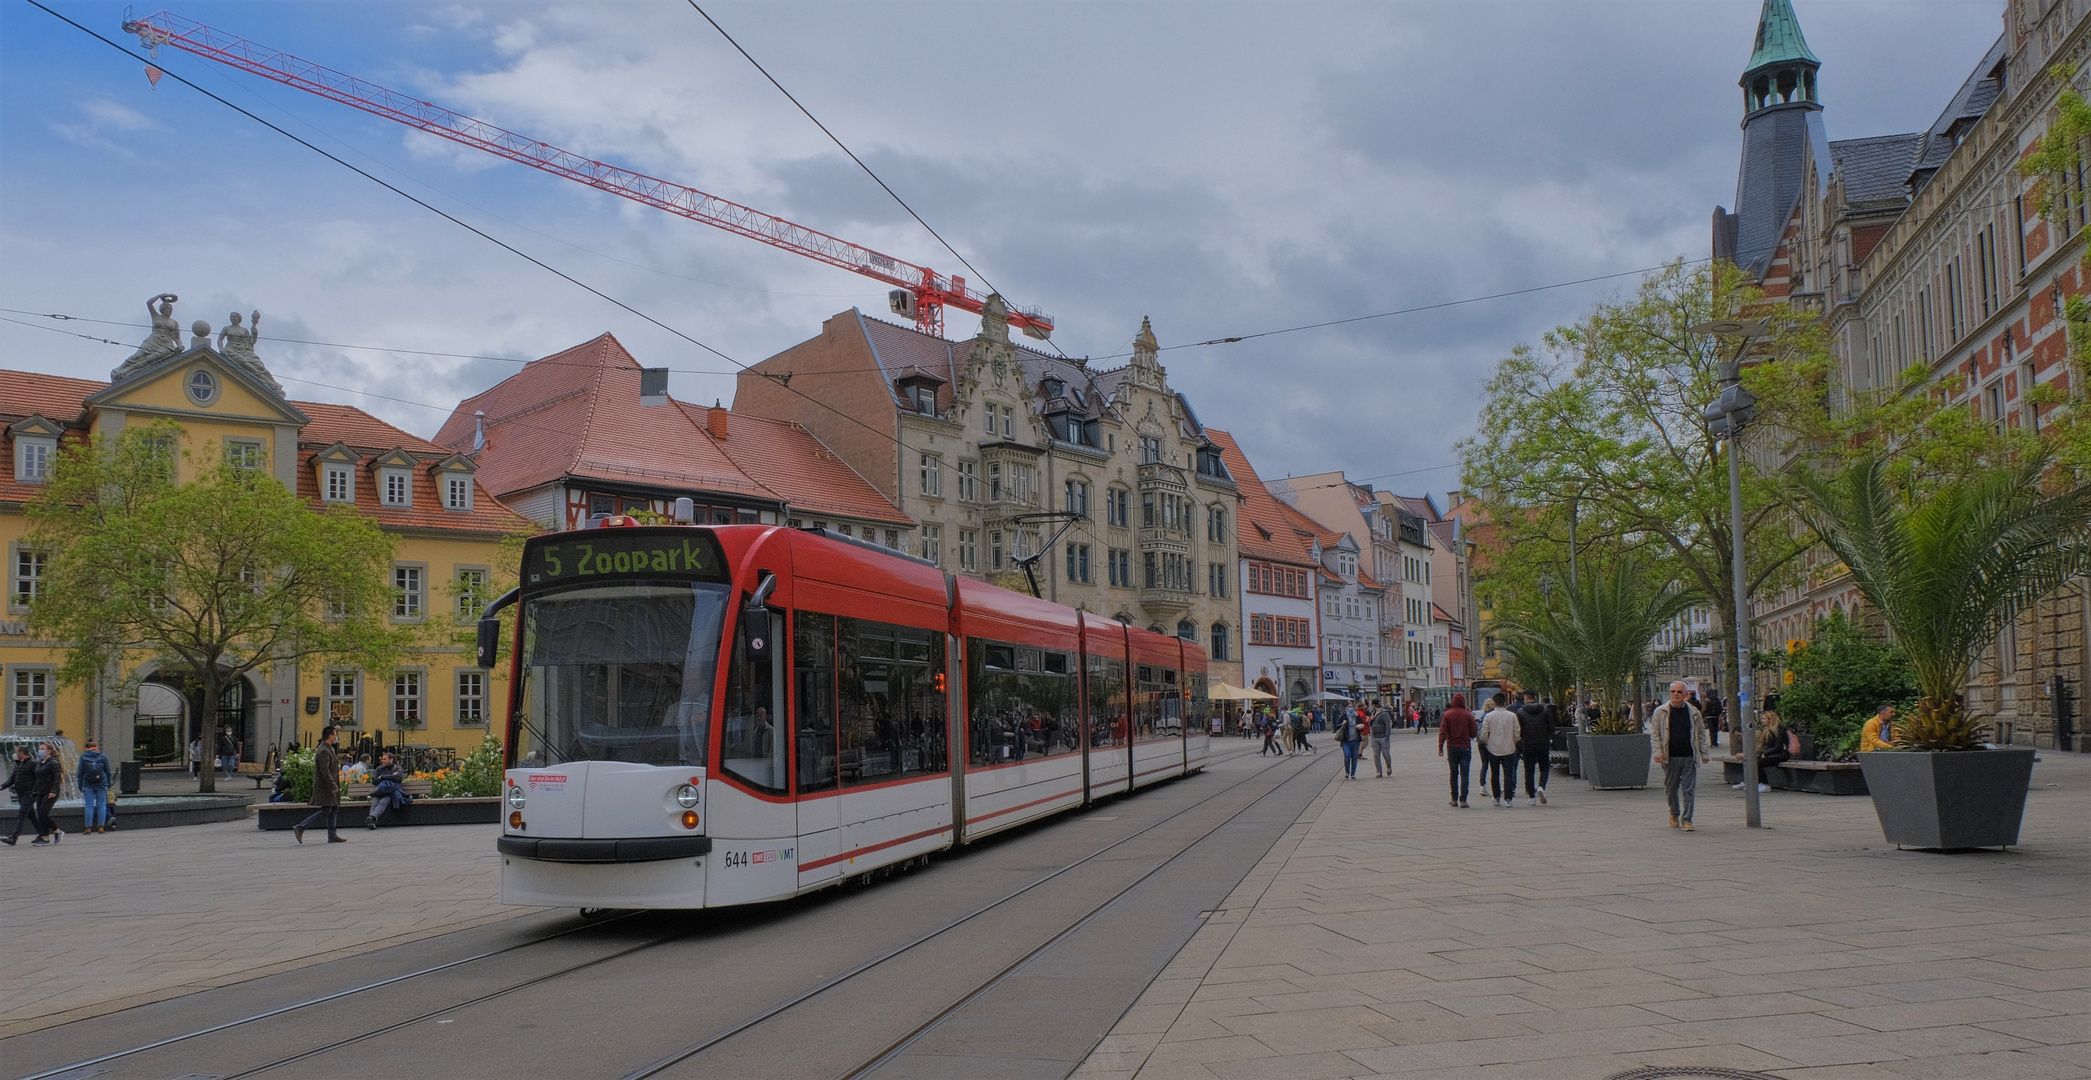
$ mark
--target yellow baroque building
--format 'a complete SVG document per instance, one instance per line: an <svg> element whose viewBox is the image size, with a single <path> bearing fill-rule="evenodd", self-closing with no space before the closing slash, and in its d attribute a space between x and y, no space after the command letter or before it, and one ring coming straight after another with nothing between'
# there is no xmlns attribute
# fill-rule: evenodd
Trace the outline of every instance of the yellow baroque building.
<svg viewBox="0 0 2091 1080"><path fill-rule="evenodd" d="M454 628L498 579L503 539L535 527L478 487L472 455L451 452L349 406L289 400L253 353L251 332L234 325L213 344L203 323L185 348L166 304L156 316L154 335L105 382L0 369L0 547L6 551L5 610L0 612L0 733L97 741L113 760L177 766L201 726L234 728L242 763L261 764L293 743L310 745L330 718L348 729L347 741L449 747L462 754L477 746L505 711L506 671L480 669ZM31 639L25 617L46 561L26 540L25 510L57 462L59 446L165 419L182 427L184 480L217 454L256 462L318 507L345 503L374 520L396 541L392 574L394 622L423 626L425 646L392 672L284 665L257 669L208 709L177 671L160 671L153 660L92 686L60 686L55 678L63 643Z"/></svg>

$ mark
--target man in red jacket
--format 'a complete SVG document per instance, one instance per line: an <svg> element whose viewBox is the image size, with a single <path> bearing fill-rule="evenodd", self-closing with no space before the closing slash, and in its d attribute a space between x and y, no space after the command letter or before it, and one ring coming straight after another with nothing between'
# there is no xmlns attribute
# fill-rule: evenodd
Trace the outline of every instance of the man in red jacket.
<svg viewBox="0 0 2091 1080"><path fill-rule="evenodd" d="M1473 742L1477 732L1477 724L1473 714L1466 709L1464 694L1454 694L1440 719L1438 746L1438 755L1447 758L1450 774L1451 805L1460 808L1468 808L1469 777Z"/></svg>

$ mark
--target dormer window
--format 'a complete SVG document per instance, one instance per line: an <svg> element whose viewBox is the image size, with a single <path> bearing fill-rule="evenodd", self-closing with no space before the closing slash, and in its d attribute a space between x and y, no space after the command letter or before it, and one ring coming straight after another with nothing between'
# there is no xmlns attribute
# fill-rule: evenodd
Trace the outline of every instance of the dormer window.
<svg viewBox="0 0 2091 1080"><path fill-rule="evenodd" d="M381 471L380 480L381 504L388 507L410 507L412 502L412 487L411 474L402 469L387 469Z"/></svg>
<svg viewBox="0 0 2091 1080"><path fill-rule="evenodd" d="M1066 393L1066 382L1058 378L1047 378L1042 381L1042 386L1045 397L1049 400L1064 397Z"/></svg>
<svg viewBox="0 0 2091 1080"><path fill-rule="evenodd" d="M55 453L55 440L35 439L17 439L16 454L17 480L24 483L43 483L48 480L51 460Z"/></svg>
<svg viewBox="0 0 2091 1080"><path fill-rule="evenodd" d="M14 470L16 482L31 484L47 483L56 458L61 426L55 422L40 416L32 415L12 425L9 430L13 440Z"/></svg>
<svg viewBox="0 0 2091 1080"><path fill-rule="evenodd" d="M350 503L354 502L353 470L347 465L329 464L323 467L323 484L322 499L327 502Z"/></svg>
<svg viewBox="0 0 2091 1080"><path fill-rule="evenodd" d="M473 509L472 480L469 475L454 473L446 473L444 477L444 508L453 511L468 512Z"/></svg>
<svg viewBox="0 0 2091 1080"><path fill-rule="evenodd" d="M1231 481L1231 476L1227 470L1219 450L1214 447L1201 447L1196 454L1197 473L1213 478Z"/></svg>

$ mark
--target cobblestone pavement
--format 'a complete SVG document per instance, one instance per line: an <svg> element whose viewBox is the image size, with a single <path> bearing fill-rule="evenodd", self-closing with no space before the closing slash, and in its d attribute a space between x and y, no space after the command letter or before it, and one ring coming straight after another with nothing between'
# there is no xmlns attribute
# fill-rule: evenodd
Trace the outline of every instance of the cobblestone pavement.
<svg viewBox="0 0 2091 1080"><path fill-rule="evenodd" d="M1764 795L1764 831L1742 828L1742 794L1717 783L1718 767L1703 768L1696 834L1669 829L1660 789L1604 793L1557 774L1549 806L1496 809L1480 791L1468 811L1446 807L1444 770L1427 739L1396 740L1397 779L1338 782L1336 796L1313 820L1294 825L1074 1075L1080 1080L1394 1076L1440 1080L1597 1080L1641 1066L1709 1066L1811 1080L2091 1078L2091 840L2091 758L2048 752L2036 768L2019 849L1950 855L1896 850L1882 841L1871 800L1779 792Z"/></svg>
<svg viewBox="0 0 2091 1080"><path fill-rule="evenodd" d="M0 978L0 1037L521 914L497 903L499 861L493 846L499 826L436 826L344 831L350 842L329 846L322 831L308 833L302 846L287 832L260 832L251 820L85 836L70 834L55 846L0 848L0 930L6 935L6 978Z"/></svg>

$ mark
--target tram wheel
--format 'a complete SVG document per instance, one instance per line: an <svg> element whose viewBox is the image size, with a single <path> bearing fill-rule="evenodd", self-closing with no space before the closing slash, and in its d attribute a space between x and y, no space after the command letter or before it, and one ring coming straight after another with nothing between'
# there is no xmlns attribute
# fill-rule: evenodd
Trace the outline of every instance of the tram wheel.
<svg viewBox="0 0 2091 1080"><path fill-rule="evenodd" d="M598 921L615 913L618 909L596 907L592 908L579 908L579 916L586 921Z"/></svg>

